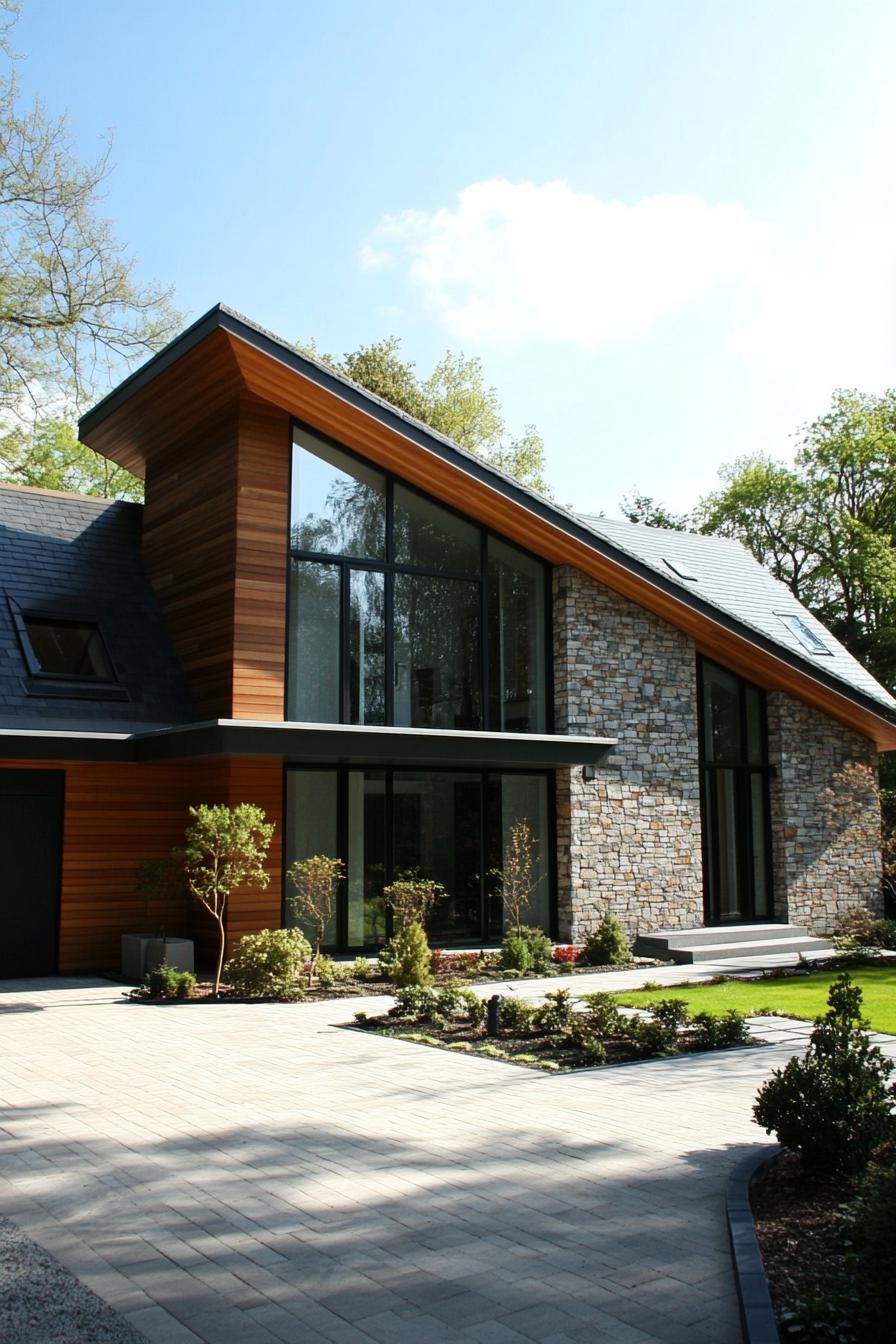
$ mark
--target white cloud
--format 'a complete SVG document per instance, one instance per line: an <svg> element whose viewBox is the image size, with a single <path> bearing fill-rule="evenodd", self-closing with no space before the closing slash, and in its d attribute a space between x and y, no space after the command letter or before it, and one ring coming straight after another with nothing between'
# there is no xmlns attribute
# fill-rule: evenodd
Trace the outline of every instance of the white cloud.
<svg viewBox="0 0 896 1344"><path fill-rule="evenodd" d="M410 210L383 218L362 245L362 266L400 265L457 338L476 344L543 341L599 346L642 335L730 279L752 276L761 264L765 232L743 207L732 204L712 204L694 195L661 194L628 205L574 190L563 180L538 185L497 179L472 184L460 192L456 206L429 212Z"/></svg>

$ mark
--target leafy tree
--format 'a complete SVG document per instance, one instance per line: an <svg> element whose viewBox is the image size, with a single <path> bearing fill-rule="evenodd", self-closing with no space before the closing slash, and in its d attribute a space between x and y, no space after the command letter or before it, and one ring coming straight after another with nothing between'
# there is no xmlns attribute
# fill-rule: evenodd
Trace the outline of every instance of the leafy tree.
<svg viewBox="0 0 896 1344"><path fill-rule="evenodd" d="M669 530L682 531L689 531L690 521L688 514L676 515L667 510L663 504L650 496L637 493L623 497L620 503L620 508L625 518L632 522Z"/></svg>
<svg viewBox="0 0 896 1344"><path fill-rule="evenodd" d="M298 347L391 404L528 486L545 494L549 493L546 479L544 444L536 428L529 424L517 438L508 433L496 391L485 384L481 360L447 351L427 379L418 377L413 361L402 359L398 337L390 337L345 354L341 360L319 352L312 341Z"/></svg>
<svg viewBox="0 0 896 1344"><path fill-rule="evenodd" d="M312 985L320 958L320 949L326 935L327 927L335 912L338 887L346 875L341 859L320 855L316 855L303 860L293 862L286 876L295 889L295 893L289 900L290 907L296 915L308 921L314 937L313 952L309 965L308 986Z"/></svg>
<svg viewBox="0 0 896 1344"><path fill-rule="evenodd" d="M188 808L194 822L187 828L184 847L178 853L183 861L189 891L205 908L218 925L219 945L214 985L215 996L219 992L226 938L225 916L227 899L237 887L247 884L262 888L268 886L269 876L263 865L274 831L274 824L266 823L264 810L254 804L243 803L230 807L224 804L204 805Z"/></svg>
<svg viewBox="0 0 896 1344"><path fill-rule="evenodd" d="M108 145L95 161L83 164L75 154L66 117L50 117L41 103L23 104L8 39L19 10L15 3L0 4L0 50L7 56L7 67L0 75L0 408L23 426L17 443L3 445L20 471L28 471L30 484L50 485L70 455L70 444L57 443L46 459L56 431L35 425L33 437L28 422L46 420L55 423L77 411L120 377L125 368L163 345L181 321L171 307L169 290L136 282L134 261L117 239L100 209L103 185L112 170ZM88 468L88 449L81 465L93 493L110 486L99 467ZM41 459L48 463L48 476L39 473ZM133 494L134 487L120 482L121 492Z"/></svg>
<svg viewBox="0 0 896 1344"><path fill-rule="evenodd" d="M896 686L896 389L877 396L841 389L834 394L830 410L801 430L801 445L792 469L759 456L740 460L722 472L723 488L702 501L697 512L703 531L738 538L821 619L859 660L886 686Z"/></svg>
<svg viewBox="0 0 896 1344"><path fill-rule="evenodd" d="M10 483L104 497L140 501L143 497L143 483L129 472L78 442L75 431L66 421L55 419L40 419L27 426L16 427L0 437L0 477Z"/></svg>

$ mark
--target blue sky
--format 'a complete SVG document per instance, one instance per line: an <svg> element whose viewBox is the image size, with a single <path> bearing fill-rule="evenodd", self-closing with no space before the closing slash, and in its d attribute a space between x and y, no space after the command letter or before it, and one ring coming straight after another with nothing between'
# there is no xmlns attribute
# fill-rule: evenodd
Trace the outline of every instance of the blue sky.
<svg viewBox="0 0 896 1344"><path fill-rule="evenodd" d="M797 426L823 412L836 385L878 391L896 382L896 181L894 175L896 8L889 0L728 0L485 0L438 5L424 0L338 0L325 6L292 0L155 0L150 6L94 0L27 0L16 34L23 92L41 96L51 114L67 110L78 152L89 157L111 131L115 166L103 208L139 261L139 275L173 284L178 307L192 319L220 299L287 338L309 339L335 354L393 333L424 374L446 348L480 356L514 430L534 422L546 439L549 478L560 501L611 515L633 487L684 509L714 485L718 465L750 452L792 454Z"/></svg>

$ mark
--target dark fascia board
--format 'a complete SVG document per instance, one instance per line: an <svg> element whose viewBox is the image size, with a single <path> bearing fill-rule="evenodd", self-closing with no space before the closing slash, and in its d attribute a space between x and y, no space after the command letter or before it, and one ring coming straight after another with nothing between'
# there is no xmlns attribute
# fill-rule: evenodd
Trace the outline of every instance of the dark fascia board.
<svg viewBox="0 0 896 1344"><path fill-rule="evenodd" d="M79 436L88 436L96 426L218 328L225 331L357 409L488 487L499 490L505 497L673 599L822 685L862 706L885 722L896 725L896 709L892 709L706 601L698 593L664 575L592 531L575 516L515 480L327 366L296 350L293 346L222 303L208 311L79 420Z"/></svg>
<svg viewBox="0 0 896 1344"><path fill-rule="evenodd" d="M79 731L0 729L0 758L19 760L90 760L100 762L161 762L225 756L265 756L297 764L414 767L450 766L489 769L544 769L600 765L616 744L616 739L587 737L424 730L418 729L217 720L129 734Z"/></svg>

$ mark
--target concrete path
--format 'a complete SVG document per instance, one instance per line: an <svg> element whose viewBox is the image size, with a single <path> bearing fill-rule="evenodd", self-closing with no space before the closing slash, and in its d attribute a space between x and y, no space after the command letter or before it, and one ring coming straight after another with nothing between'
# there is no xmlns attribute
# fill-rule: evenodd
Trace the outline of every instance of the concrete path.
<svg viewBox="0 0 896 1344"><path fill-rule="evenodd" d="M303 1005L137 1006L105 981L0 982L0 1209L156 1344L530 1344L596 1344L735 1344L740 1332L723 1219L723 1190L730 1167L766 1137L750 1121L751 1101L762 1078L806 1040L803 1026L769 1019L780 1041L772 1047L555 1076L343 1030L357 1006L374 1013L387 999ZM590 977L577 977L559 982L585 993ZM678 969L645 973L653 979L684 978Z"/></svg>

